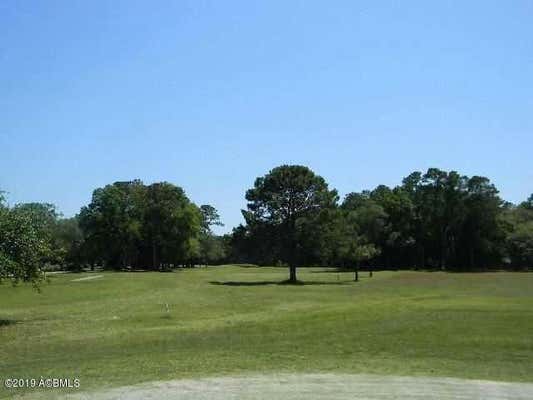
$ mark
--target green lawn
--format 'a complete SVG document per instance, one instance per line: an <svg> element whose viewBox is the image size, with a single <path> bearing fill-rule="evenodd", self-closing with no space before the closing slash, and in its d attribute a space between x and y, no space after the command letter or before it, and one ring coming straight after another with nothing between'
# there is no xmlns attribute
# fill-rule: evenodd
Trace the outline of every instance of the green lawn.
<svg viewBox="0 0 533 400"><path fill-rule="evenodd" d="M13 377L79 377L84 390L95 388L185 377L278 371L376 373L383 374L445 376L513 381L533 381L533 273L490 273L464 274L416 272L377 272L371 279L364 272L359 283L351 282L352 274L322 269L299 269L299 278L309 284L296 286L277 285L288 276L286 269L225 266L176 271L172 273L102 273L103 278L76 282L71 281L91 274L54 275L39 294L28 286L0 286L0 378ZM0 397L14 393L1 388Z"/></svg>

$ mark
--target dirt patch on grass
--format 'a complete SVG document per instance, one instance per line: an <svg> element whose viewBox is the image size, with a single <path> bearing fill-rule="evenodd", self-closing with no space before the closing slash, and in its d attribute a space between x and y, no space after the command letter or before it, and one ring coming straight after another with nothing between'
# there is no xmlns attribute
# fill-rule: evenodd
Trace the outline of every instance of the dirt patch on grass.
<svg viewBox="0 0 533 400"><path fill-rule="evenodd" d="M393 400L411 399L430 400L434 399L445 400L459 399L466 400L480 399L487 400L524 400L533 398L533 383L515 383L447 378L411 377L334 374L283 374L252 376L210 378L191 380L178 380L163 382L155 382L89 393L78 393L64 398L81 400L85 399L108 400L139 400L143 399L174 400L258 400L276 399L293 400L299 399L312 400L355 400L359 399L372 400Z"/></svg>
<svg viewBox="0 0 533 400"><path fill-rule="evenodd" d="M104 275L96 275L94 276L89 276L81 278L79 278L71 280L71 282L77 282L90 280L97 279L104 277Z"/></svg>

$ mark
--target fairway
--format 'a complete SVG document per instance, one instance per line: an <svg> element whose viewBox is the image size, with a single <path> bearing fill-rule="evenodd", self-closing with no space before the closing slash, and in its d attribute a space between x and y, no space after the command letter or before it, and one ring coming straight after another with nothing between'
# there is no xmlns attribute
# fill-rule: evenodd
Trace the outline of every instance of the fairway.
<svg viewBox="0 0 533 400"><path fill-rule="evenodd" d="M457 378L525 382L533 382L533 273L502 273L378 272L370 279L367 273L360 273L360 282L352 282L353 274L320 268L300 268L298 276L305 284L295 286L278 284L287 278L287 269L264 267L223 266L180 270L168 273L144 272L52 275L39 294L29 286L0 285L0 377L46 377L80 378L82 392L154 381L279 373L365 374ZM32 390L1 388L0 397L28 394ZM102 275L99 279L81 279ZM58 393L44 390L52 396Z"/></svg>

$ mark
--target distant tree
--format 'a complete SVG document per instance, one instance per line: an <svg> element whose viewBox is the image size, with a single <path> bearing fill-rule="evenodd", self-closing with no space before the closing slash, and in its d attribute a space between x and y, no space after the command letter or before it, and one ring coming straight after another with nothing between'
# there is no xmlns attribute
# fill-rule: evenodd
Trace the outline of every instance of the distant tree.
<svg viewBox="0 0 533 400"><path fill-rule="evenodd" d="M347 220L356 227L357 236L364 237L363 243L371 244L375 247L385 246L389 236L390 230L389 217L383 206L379 204L376 198L378 191L387 191L387 197L391 190L385 186L379 186L374 192L351 193L347 195L341 206ZM364 259L367 260L373 258L378 252ZM362 245L361 238L358 242Z"/></svg>
<svg viewBox="0 0 533 400"><path fill-rule="evenodd" d="M516 225L508 238L509 247L513 265L522 268L526 267L531 269L533 266L533 220L528 222L523 222Z"/></svg>
<svg viewBox="0 0 533 400"><path fill-rule="evenodd" d="M202 229L207 233L212 233L212 226L224 226L220 219L220 217L216 208L210 205L201 205L200 210L202 214Z"/></svg>
<svg viewBox="0 0 533 400"><path fill-rule="evenodd" d="M186 196L181 188L167 182L153 184L147 187L147 203L143 228L146 241L150 244L152 255L152 267L156 269L167 268L171 264L186 263L192 265L192 260L198 257L200 251L199 236L202 220L201 211Z"/></svg>
<svg viewBox="0 0 533 400"><path fill-rule="evenodd" d="M374 258L380 254L380 249L368 238L375 232L368 226L377 224L381 226L383 215L381 209L378 214L373 213L380 208L373 209L374 205L370 208L368 202L369 199L364 192L361 197L354 193L350 193L345 199L341 208L329 213L329 220L331 223L325 231L325 235L327 239L326 247L333 250L332 259L334 265L339 265L345 268L349 267L353 269L354 273L354 280L358 282L358 274L362 262L367 261ZM355 199L364 200L354 202Z"/></svg>
<svg viewBox="0 0 533 400"><path fill-rule="evenodd" d="M496 189L487 178L475 176L471 178L459 175L456 171L447 172L431 167L424 175L417 171L404 179L401 190L407 194L410 202L410 216L403 225L408 228L408 234L404 234L405 238L413 238L404 243L412 243L415 250L416 265L420 267L431 266L438 266L443 269L456 269L482 267L500 263L502 258L502 246L498 246L498 242L503 242L503 233L498 222L498 216L501 212L503 204Z"/></svg>
<svg viewBox="0 0 533 400"><path fill-rule="evenodd" d="M212 205L201 205L200 210L202 215L201 232L199 237L200 255L201 262L205 265L218 262L225 258L226 254L225 244L222 237L217 236L213 233L212 228L214 226L224 226L217 211Z"/></svg>
<svg viewBox="0 0 533 400"><path fill-rule="evenodd" d="M153 269L168 269L171 265L184 264L191 265L193 260L199 256L200 250L199 237L202 221L201 211L189 200L181 188L167 182L155 183L146 187L140 180L127 182L118 182L95 190L90 204L81 210L78 219L85 239L81 251L92 264L100 258L108 268L124 268L130 266L149 266Z"/></svg>
<svg viewBox="0 0 533 400"><path fill-rule="evenodd" d="M239 225L233 228L231 234L229 234L228 242L229 246L228 249L229 251L227 257L234 262L239 263L250 262L254 262L254 259L252 255L249 250L251 247L247 245L249 241L248 234L248 230L243 224L239 224Z"/></svg>
<svg viewBox="0 0 533 400"><path fill-rule="evenodd" d="M431 250L436 264L442 269L446 269L448 264L455 257L455 247L458 231L465 217L464 202L464 192L465 178L453 171L449 173L436 168L430 168L422 177L419 188L420 194L417 206L424 223L425 234L432 246Z"/></svg>
<svg viewBox="0 0 533 400"><path fill-rule="evenodd" d="M282 165L271 170L267 175L257 178L253 188L246 191L246 198L248 202L245 218L255 227L268 226L271 234L270 239L278 244L281 251L280 256L289 266L289 282L293 283L297 282L296 269L299 258L299 250L306 238L302 234L300 227L307 218L312 218L323 209L335 207L337 199L337 194L335 190L329 190L327 184L323 178L314 174L309 168L297 165Z"/></svg>
<svg viewBox="0 0 533 400"><path fill-rule="evenodd" d="M87 259L84 250L84 240L83 233L80 229L77 216L72 218L58 219L55 230L53 234L56 251L60 254L60 258L63 260L63 264L68 270L80 271Z"/></svg>
<svg viewBox="0 0 533 400"><path fill-rule="evenodd" d="M488 178L476 176L467 179L464 203L465 216L462 220L463 223L457 235L457 240L464 246L458 252L461 260L472 269L478 267L484 268L493 265L500 266L504 255L505 234L497 219L502 212L502 202L498 195L498 191Z"/></svg>
<svg viewBox="0 0 533 400"><path fill-rule="evenodd" d="M370 243L358 243L356 242L353 249L352 257L356 260L355 266L356 264L355 277L354 281L358 281L358 275L359 267L361 262L366 261L373 258L378 255L380 251L374 244Z"/></svg>
<svg viewBox="0 0 533 400"><path fill-rule="evenodd" d="M414 211L413 204L407 192L402 187L396 187L391 189L383 185L381 185L371 192L371 199L382 208L383 212L381 215L383 228L379 237L372 241L379 247L381 258L386 267L397 267L406 265L411 266L416 263L413 253L415 248L414 231Z"/></svg>
<svg viewBox="0 0 533 400"><path fill-rule="evenodd" d="M141 181L136 180L129 182L119 182L94 190L91 203L87 206L82 208L79 215L79 224L85 236L86 243L86 249L90 249L97 257L105 263L106 267L120 269L138 262L142 243L142 230L146 209L146 188Z"/></svg>
<svg viewBox="0 0 533 400"><path fill-rule="evenodd" d="M224 240L222 236L217 236L212 234L208 235L203 235L203 233L200 237L200 249L201 259L204 265L209 265L218 263L225 259L226 255L226 251L225 244Z"/></svg>
<svg viewBox="0 0 533 400"><path fill-rule="evenodd" d="M518 207L510 206L505 209L500 218L506 234L506 248L510 263L513 268L520 269L528 268L533 269L533 207L531 207L531 201L533 196L530 196L529 200L521 203Z"/></svg>
<svg viewBox="0 0 533 400"><path fill-rule="evenodd" d="M342 209L355 212L359 235L365 236L368 243L372 244L380 251L380 255L373 257L373 262L382 262L388 267L436 267L444 269L484 268L501 264L505 251L504 232L498 218L504 207L497 190L487 178L475 176L470 178L453 171L449 172L434 168L429 168L426 173L414 172L404 179L401 186L391 189L383 185L378 186L374 190L348 194L341 206Z"/></svg>

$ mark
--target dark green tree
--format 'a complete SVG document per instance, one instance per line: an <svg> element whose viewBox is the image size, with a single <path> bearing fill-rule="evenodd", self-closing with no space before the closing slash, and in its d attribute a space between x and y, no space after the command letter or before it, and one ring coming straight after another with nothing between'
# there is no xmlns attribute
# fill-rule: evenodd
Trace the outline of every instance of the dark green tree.
<svg viewBox="0 0 533 400"><path fill-rule="evenodd" d="M152 254L152 269L168 269L170 264L185 263L192 266L193 260L199 256L199 237L202 221L202 215L200 211L186 196L181 188L167 182L150 184L147 189L147 204L144 225L144 237L150 245Z"/></svg>
<svg viewBox="0 0 533 400"><path fill-rule="evenodd" d="M84 250L85 241L84 240L83 233L79 225L77 216L72 218L58 219L53 235L54 239L53 241L57 252L59 253L65 267L70 270L77 271L81 271L87 260Z"/></svg>
<svg viewBox="0 0 533 400"><path fill-rule="evenodd" d="M224 226L216 209L210 205L201 205L200 210L202 215L201 232L199 237L200 255L201 262L205 265L208 265L214 263L219 262L225 258L226 254L225 244L222 237L217 236L213 233L212 228L214 226Z"/></svg>
<svg viewBox="0 0 533 400"><path fill-rule="evenodd" d="M86 248L90 249L109 268L123 268L137 263L139 259L139 254L142 244L142 230L146 208L146 188L141 181L136 180L129 182L119 182L94 190L91 203L87 206L82 208L79 215L79 223L87 242Z"/></svg>
<svg viewBox="0 0 533 400"><path fill-rule="evenodd" d="M129 182L118 182L95 190L90 204L82 209L79 216L79 223L85 238L81 251L91 263L101 260L109 268L142 267L149 266L153 269L168 269L171 265L184 264L192 265L194 259L200 255L199 238L202 221L201 211L189 200L182 189L170 183L162 182L146 186L139 179Z"/></svg>
<svg viewBox="0 0 533 400"><path fill-rule="evenodd" d="M507 207L500 217L504 229L506 234L506 249L510 264L513 268L518 269L533 268L533 196L530 196L528 201L523 202L517 207L511 205Z"/></svg>
<svg viewBox="0 0 533 400"><path fill-rule="evenodd" d="M306 238L301 229L306 219L314 218L321 210L335 207L338 198L336 190L329 190L327 184L323 178L314 174L308 167L296 165L283 165L273 169L265 176L257 178L253 187L246 192L246 198L248 202L245 218L255 227L260 226L268 226L272 241L277 243L281 250L280 255L283 261L289 265L289 283L297 282L296 268L301 255L300 251Z"/></svg>
<svg viewBox="0 0 533 400"><path fill-rule="evenodd" d="M505 234L499 221L499 216L502 212L502 202L498 195L498 191L488 178L477 176L467 179L464 203L465 213L461 230L457 237L462 245L462 255L459 259L462 263L456 263L458 268L466 264L471 269L482 267L500 266L505 252Z"/></svg>
<svg viewBox="0 0 533 400"><path fill-rule="evenodd" d="M200 210L202 214L202 228L204 232L208 233L212 233L212 227L217 226L224 226L220 219L220 217L216 208L210 205L201 205Z"/></svg>

